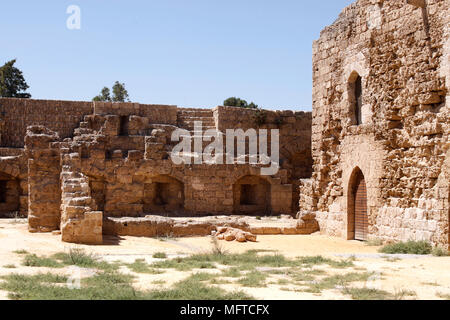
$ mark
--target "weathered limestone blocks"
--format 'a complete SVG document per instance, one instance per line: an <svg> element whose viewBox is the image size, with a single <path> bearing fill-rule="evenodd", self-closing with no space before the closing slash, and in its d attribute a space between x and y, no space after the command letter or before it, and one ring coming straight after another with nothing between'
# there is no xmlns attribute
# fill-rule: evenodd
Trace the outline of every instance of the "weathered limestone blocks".
<svg viewBox="0 0 450 320"><path fill-rule="evenodd" d="M257 237L253 234L239 229L227 227L218 227L216 231L211 234L216 237L218 240L233 241L241 242L241 243L249 241L250 242L256 242Z"/></svg>
<svg viewBox="0 0 450 320"><path fill-rule="evenodd" d="M52 147L52 143L57 141L59 138L58 134L42 126L30 126L27 130L27 134L25 138L25 150L28 156L28 220L30 232L48 232L59 229L60 219L60 209L61 197L59 176L61 168L59 162L59 150Z"/></svg>
<svg viewBox="0 0 450 320"><path fill-rule="evenodd" d="M66 242L84 244L90 244L94 245L103 243L102 232L103 214L102 212L88 211L84 211L82 216L78 216L77 218L72 217L70 218L64 219L61 225L62 241Z"/></svg>
<svg viewBox="0 0 450 320"><path fill-rule="evenodd" d="M70 148L61 155L62 170L60 175L61 181L61 195L62 199L61 210L61 228L62 240L66 242L89 244L101 244L103 241L103 232L102 228L103 218L103 212L93 210L97 207L92 197L88 178L81 172L82 160L78 153L70 153Z"/></svg>
<svg viewBox="0 0 450 320"><path fill-rule="evenodd" d="M53 131L58 133L61 138L66 138L72 136L74 129L78 126L84 115L92 114L93 110L92 102L57 101L28 99L0 98L0 111L2 115L3 126L0 129L0 134L2 137L1 146L8 147L20 148L24 147L24 139L27 133L27 127L37 125L41 125Z"/></svg>
<svg viewBox="0 0 450 320"><path fill-rule="evenodd" d="M173 219L157 216L146 216L148 217L134 218L127 217L119 218L105 217L103 224L103 231L105 235L129 236L148 237L155 237L172 236Z"/></svg>
<svg viewBox="0 0 450 320"><path fill-rule="evenodd" d="M297 224L297 234L311 234L316 232L319 231L319 225L316 219L316 215L312 212L304 212L306 213L302 213L299 217L299 220Z"/></svg>
<svg viewBox="0 0 450 320"><path fill-rule="evenodd" d="M149 216L135 218L129 217L116 218L108 217L104 219L103 228L103 233L109 235L128 236L151 237L179 237L202 236L208 236L219 227L224 226L235 228L240 228L245 229L249 225L238 219L229 219L220 221L206 218L202 219L179 218L173 219L160 216Z"/></svg>
<svg viewBox="0 0 450 320"><path fill-rule="evenodd" d="M444 0L416 1L379 1L359 0L344 9L337 20L330 26L325 28L313 46L313 98L312 149L314 168L311 187L300 184L300 212L314 211L322 233L348 238L351 234L352 196L352 173L359 170L363 173L367 189L367 205L369 237L378 237L390 240L426 239L437 245L449 245L448 228L449 193L448 185L436 187L441 179L448 147L450 122L448 101L449 93L448 87L450 76L448 67L450 8L449 2ZM405 218L420 207L419 202L428 204L426 213L428 222ZM443 197L437 196L438 189L442 189ZM358 80L361 88L356 90Z"/></svg>

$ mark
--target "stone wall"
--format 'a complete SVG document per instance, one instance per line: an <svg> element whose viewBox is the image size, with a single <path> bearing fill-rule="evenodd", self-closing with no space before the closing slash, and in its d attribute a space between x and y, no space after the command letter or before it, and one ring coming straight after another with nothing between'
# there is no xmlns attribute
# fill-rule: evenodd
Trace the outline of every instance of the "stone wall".
<svg viewBox="0 0 450 320"><path fill-rule="evenodd" d="M2 124L0 127L0 146L4 147L23 148L27 127L34 125L41 125L59 134L60 138L66 138L72 136L73 130L77 127L83 116L93 112L93 106L92 102L56 101L45 100L23 99L0 98L0 116Z"/></svg>
<svg viewBox="0 0 450 320"><path fill-rule="evenodd" d="M237 215L296 215L298 201L300 178L310 177L312 162L310 149L311 139L311 113L252 111L226 107L219 107L213 110L201 109L182 109L175 106L145 105L134 103L72 102L12 99L0 99L0 107L4 110L0 128L2 140L0 151L0 197L0 214L8 215L16 211L27 214L31 233L61 230L63 242L98 244L102 242L102 236L108 225L103 226L104 219L124 217L143 217L147 215L182 216ZM201 121L204 129L280 129L280 169L273 176L261 176L261 169L264 165L207 163L176 166L170 157L172 149L177 143L170 140L175 129L183 129L186 134L195 135L195 121ZM308 232L310 224L302 225L299 232ZM203 148L200 154L191 153L195 158L203 157ZM209 145L210 141L202 141L202 147ZM225 138L225 132L219 135Z"/></svg>
<svg viewBox="0 0 450 320"><path fill-rule="evenodd" d="M58 149L51 148L53 143L59 140L59 136L54 132L42 126L30 126L27 131L25 142L26 147L25 151L28 159L28 216L29 232L46 232L58 230L60 226L61 217L60 210L61 202L60 179L60 154Z"/></svg>
<svg viewBox="0 0 450 320"><path fill-rule="evenodd" d="M448 0L428 0L426 8L417 7L402 0L359 0L343 10L339 17L333 24L322 31L320 37L313 45L313 102L312 151L314 162L314 170L309 191L313 201L306 196L302 199L301 209L305 211L315 211L323 233L350 238L348 215L350 208L352 175L355 170L361 170L368 186L367 199L370 237L392 240L425 239L439 245L448 245L449 199L448 179L443 172L449 167L445 162L449 148L449 41L450 7ZM361 124L357 123L355 112L356 100L354 84L358 76L362 78Z"/></svg>

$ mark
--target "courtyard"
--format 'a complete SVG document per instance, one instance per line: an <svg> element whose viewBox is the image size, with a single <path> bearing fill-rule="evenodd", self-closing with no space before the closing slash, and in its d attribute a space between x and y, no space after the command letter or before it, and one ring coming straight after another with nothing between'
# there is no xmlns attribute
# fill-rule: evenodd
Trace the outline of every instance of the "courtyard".
<svg viewBox="0 0 450 320"><path fill-rule="evenodd" d="M411 300L450 299L450 277L447 271L450 267L450 257L442 257L411 255L390 255L379 253L376 243L345 240L318 234L306 235L259 235L256 242L239 243L222 241L214 242L210 236L181 238L168 237L152 238L106 236L102 245L91 246L63 243L57 233L29 234L26 219L1 219L0 224L0 278L0 299L51 299L53 294L59 294L61 299L105 299L130 298L127 294L127 287L136 297L144 299L182 299L194 292L199 299L216 299L301 300L335 300L368 299ZM111 295L96 296L99 286L106 287ZM66 288L70 281L81 281L80 288ZM115 286L119 286L120 297L114 296ZM79 258L70 260L75 253ZM46 290L53 288L50 293Z"/></svg>

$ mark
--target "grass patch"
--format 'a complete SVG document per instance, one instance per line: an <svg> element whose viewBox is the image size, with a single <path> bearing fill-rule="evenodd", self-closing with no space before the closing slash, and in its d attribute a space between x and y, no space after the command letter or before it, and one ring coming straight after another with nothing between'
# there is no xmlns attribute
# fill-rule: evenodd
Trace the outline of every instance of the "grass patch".
<svg viewBox="0 0 450 320"><path fill-rule="evenodd" d="M289 259L279 254L259 254L265 251L251 250L245 253L239 254L212 253L202 254L197 254L183 258L177 258L153 263L150 266L154 268L165 269L176 269L182 271L188 271L194 269L212 269L219 265L235 267L242 271L252 271L259 267L283 268L284 267L311 267L315 265L327 264L335 268L345 268L354 266L354 259L350 259L338 261L319 256L311 257L302 257L294 259Z"/></svg>
<svg viewBox="0 0 450 320"><path fill-rule="evenodd" d="M390 254L409 254L426 255L432 253L432 248L431 244L425 241L410 241L406 242L400 242L386 245L379 250L381 253Z"/></svg>
<svg viewBox="0 0 450 320"><path fill-rule="evenodd" d="M81 280L81 289L72 289L67 286L67 277L49 274L29 276L31 275L13 275L2 277L5 281L0 284L0 288L10 292L9 297L16 300L127 300L136 299L138 295L131 285L131 277L119 274L109 273L105 273Z"/></svg>
<svg viewBox="0 0 450 320"><path fill-rule="evenodd" d="M420 284L424 285L431 286L439 287L441 285L439 284L435 281L436 282L423 282Z"/></svg>
<svg viewBox="0 0 450 320"><path fill-rule="evenodd" d="M134 263L125 265L134 272L138 273L155 274L159 274L164 273L163 271L152 268L151 269L147 263L146 263L144 259L136 259Z"/></svg>
<svg viewBox="0 0 450 320"><path fill-rule="evenodd" d="M383 256L383 259L388 262L397 262L403 260L399 258L398 257L384 256Z"/></svg>
<svg viewBox="0 0 450 320"><path fill-rule="evenodd" d="M450 294L445 294L438 292L437 291L436 296L442 299L449 300L450 300Z"/></svg>
<svg viewBox="0 0 450 320"><path fill-rule="evenodd" d="M13 253L21 255L28 254L29 252L25 250L16 250L14 251L13 252Z"/></svg>
<svg viewBox="0 0 450 320"><path fill-rule="evenodd" d="M147 299L156 300L252 300L254 298L241 291L228 292L221 288L208 286L201 282L199 279L206 276L197 274L177 283L170 289L149 292L146 296Z"/></svg>
<svg viewBox="0 0 450 320"><path fill-rule="evenodd" d="M219 279L215 278L211 280L210 283L211 284L217 285L232 284L232 282L228 280L224 279Z"/></svg>
<svg viewBox="0 0 450 320"><path fill-rule="evenodd" d="M135 290L132 286L133 277L112 271L106 271L95 276L81 280L80 289L71 289L66 285L68 278L64 276L60 276L51 274L29 275L10 275L1 277L4 281L0 282L0 289L8 291L10 299L21 300L250 300L254 298L240 291L232 292L228 292L220 288L207 286L204 282L212 279L217 275L202 273L193 275L186 279L175 284L172 288L163 290L141 291Z"/></svg>
<svg viewBox="0 0 450 320"><path fill-rule="evenodd" d="M341 269L342 268L346 268L355 266L353 262L357 259L353 257L343 260L338 261L322 257L323 256L312 256L310 257L305 257L297 258L301 265L309 267L311 267L315 265L327 264L332 267Z"/></svg>
<svg viewBox="0 0 450 320"><path fill-rule="evenodd" d="M6 264L8 265L4 265L3 268L7 268L10 269L15 268L17 267L13 264Z"/></svg>
<svg viewBox="0 0 450 320"><path fill-rule="evenodd" d="M366 241L365 240L365 244L366 246L375 247L382 246L383 244L383 240L379 239L370 239Z"/></svg>
<svg viewBox="0 0 450 320"><path fill-rule="evenodd" d="M64 265L69 266L74 265L83 268L94 268L107 271L113 271L118 269L118 264L113 264L103 261L97 256L93 254L85 252L84 249L72 248L67 252L56 253L51 257Z"/></svg>
<svg viewBox="0 0 450 320"><path fill-rule="evenodd" d="M200 259L184 258L174 258L176 259L167 260L154 263L150 265L151 268L162 269L175 269L179 271L189 271L193 269L212 269L216 268L215 264L214 264L209 261L201 261Z"/></svg>
<svg viewBox="0 0 450 320"><path fill-rule="evenodd" d="M222 275L220 276L231 278L237 278L241 277L242 274L240 269L235 267L233 267L222 271Z"/></svg>
<svg viewBox="0 0 450 320"><path fill-rule="evenodd" d="M406 298L407 297L413 297L417 296L417 293L415 291L411 290L401 289L402 290L397 290L394 292L393 299L396 300L402 300Z"/></svg>
<svg viewBox="0 0 450 320"><path fill-rule="evenodd" d="M449 256L449 251L443 248L439 247L435 247L434 249L433 247L432 254L433 256L440 257Z"/></svg>
<svg viewBox="0 0 450 320"><path fill-rule="evenodd" d="M267 285L265 282L267 275L261 272L257 271L252 271L248 273L242 278L241 278L236 282L238 283L245 287L266 287Z"/></svg>
<svg viewBox="0 0 450 320"><path fill-rule="evenodd" d="M278 285L288 285L290 282L286 279L280 279L275 283Z"/></svg>
<svg viewBox="0 0 450 320"><path fill-rule="evenodd" d="M62 268L64 265L60 263L54 259L45 257L38 257L37 255L33 254L27 254L24 259L23 264L24 266L35 267L39 267L58 268Z"/></svg>
<svg viewBox="0 0 450 320"><path fill-rule="evenodd" d="M118 264L112 264L101 260L93 254L86 253L83 249L71 249L67 254L63 252L54 254L50 257L40 257L34 254L27 254L24 259L23 264L24 266L38 267L61 268L65 266L70 266L74 265L83 268L94 268L107 271L113 271L118 269Z"/></svg>
<svg viewBox="0 0 450 320"><path fill-rule="evenodd" d="M153 258L158 259L165 259L167 258L167 254L163 252L156 252L158 253L154 253L152 256Z"/></svg>
<svg viewBox="0 0 450 320"><path fill-rule="evenodd" d="M388 292L387 291L370 288L344 288L343 293L351 296L353 300L387 300L392 299L392 295Z"/></svg>
<svg viewBox="0 0 450 320"><path fill-rule="evenodd" d="M350 273L342 275L335 275L327 277L319 281L314 281L307 284L310 287L304 291L314 293L319 293L324 290L333 289L337 287L347 287L350 283L354 282L367 281L369 277L373 275L373 273L369 273Z"/></svg>
<svg viewBox="0 0 450 320"><path fill-rule="evenodd" d="M311 282L315 280L315 277L307 272L289 271L286 275L290 277L293 281L298 282Z"/></svg>

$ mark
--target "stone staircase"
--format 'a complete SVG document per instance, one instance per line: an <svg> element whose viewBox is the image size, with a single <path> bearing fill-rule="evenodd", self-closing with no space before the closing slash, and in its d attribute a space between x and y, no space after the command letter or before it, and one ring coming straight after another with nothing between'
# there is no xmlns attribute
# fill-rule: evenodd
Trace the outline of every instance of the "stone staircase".
<svg viewBox="0 0 450 320"><path fill-rule="evenodd" d="M83 122L82 120L79 124L79 127L74 130L74 136L80 136L84 135L95 134L96 132L89 121L89 118L92 118L92 115L85 115L83 118Z"/></svg>
<svg viewBox="0 0 450 320"><path fill-rule="evenodd" d="M98 211L94 211L95 203L91 196L88 179L85 175L81 173L81 161L80 154L72 151L68 143L61 149L61 196L62 200L61 207L61 228L63 241L67 242L91 244L102 244L102 227L103 213Z"/></svg>
<svg viewBox="0 0 450 320"><path fill-rule="evenodd" d="M199 121L202 122L203 131L210 129L215 129L216 127L212 109L179 109L178 114L178 127L188 130L192 132L194 129L195 122Z"/></svg>

